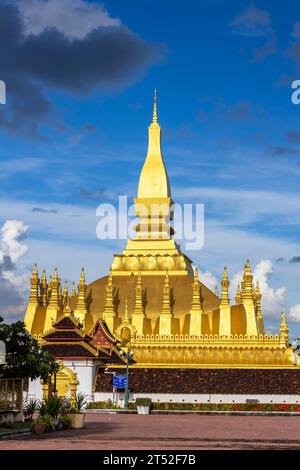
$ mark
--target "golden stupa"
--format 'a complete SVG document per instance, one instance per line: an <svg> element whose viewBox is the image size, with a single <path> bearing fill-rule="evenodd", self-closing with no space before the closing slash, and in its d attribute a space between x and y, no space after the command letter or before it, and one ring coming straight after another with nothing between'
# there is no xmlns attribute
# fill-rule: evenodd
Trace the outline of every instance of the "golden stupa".
<svg viewBox="0 0 300 470"><path fill-rule="evenodd" d="M170 224L172 217L172 200L169 180L161 149L161 128L158 122L156 97L155 93L152 123L149 127L149 142L147 155L141 173L138 188L138 197L134 200L136 212L140 222L137 226L135 239L129 240L123 253L114 255L109 275L101 278L87 285L82 271L77 292L74 283L70 296L66 285L62 288L57 269L47 282L45 270L40 280L36 265L32 274L30 298L25 317L25 323L29 332L42 340L44 334L51 329L53 324L65 315L66 304L83 327L85 332L90 335L99 318L104 320L110 332L133 352L135 363L132 368L275 368L295 368L298 364L298 359L289 343L288 328L282 311L279 335L265 334L261 307L261 295L259 285L254 286L249 260L245 264L243 277L236 293L235 304L231 305L228 293L229 283L226 266L222 276L220 297L217 289L213 293L199 279L198 269L192 267L192 262L180 249L173 239L174 232Z"/></svg>

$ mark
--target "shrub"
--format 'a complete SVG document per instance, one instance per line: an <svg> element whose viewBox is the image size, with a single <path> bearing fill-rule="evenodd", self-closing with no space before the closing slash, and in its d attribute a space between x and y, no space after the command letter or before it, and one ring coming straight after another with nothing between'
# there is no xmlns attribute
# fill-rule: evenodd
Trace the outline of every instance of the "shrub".
<svg viewBox="0 0 300 470"><path fill-rule="evenodd" d="M140 398L136 398L135 403L136 406L148 406L150 407L152 403L152 400L150 398L138 397Z"/></svg>
<svg viewBox="0 0 300 470"><path fill-rule="evenodd" d="M38 411L40 403L39 400L31 399L30 400L26 400L24 403L23 408L24 417L26 421L32 421L34 413Z"/></svg>

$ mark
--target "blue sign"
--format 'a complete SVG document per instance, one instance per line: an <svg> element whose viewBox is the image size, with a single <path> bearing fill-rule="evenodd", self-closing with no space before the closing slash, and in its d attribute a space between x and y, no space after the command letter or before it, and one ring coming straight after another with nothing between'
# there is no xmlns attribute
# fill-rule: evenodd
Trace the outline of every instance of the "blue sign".
<svg viewBox="0 0 300 470"><path fill-rule="evenodd" d="M127 380L126 379L126 375L114 375L113 380L113 386L116 388L121 388L125 389L126 388L126 384Z"/></svg>

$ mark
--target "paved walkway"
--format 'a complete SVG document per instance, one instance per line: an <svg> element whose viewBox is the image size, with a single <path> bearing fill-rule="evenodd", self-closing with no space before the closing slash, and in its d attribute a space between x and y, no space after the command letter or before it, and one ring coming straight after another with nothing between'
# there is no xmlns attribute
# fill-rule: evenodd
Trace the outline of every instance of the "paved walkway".
<svg viewBox="0 0 300 470"><path fill-rule="evenodd" d="M83 450L119 450L144 449L148 450L217 449L300 449L300 418L296 416L247 416L171 415L150 415L146 416L136 415L104 414L87 414L86 419L86 427L82 430L75 430L63 431L36 436L19 437L12 440L0 441L0 450L9 449L14 449Z"/></svg>

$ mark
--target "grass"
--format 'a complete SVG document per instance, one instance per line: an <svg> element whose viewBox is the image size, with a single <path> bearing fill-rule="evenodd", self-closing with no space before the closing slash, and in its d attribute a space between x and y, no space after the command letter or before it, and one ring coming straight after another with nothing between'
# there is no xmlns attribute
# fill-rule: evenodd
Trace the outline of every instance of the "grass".
<svg viewBox="0 0 300 470"><path fill-rule="evenodd" d="M28 429L28 431L31 427L31 423L27 422L14 422L16 423L12 423L0 424L0 433L3 433L8 431Z"/></svg>

